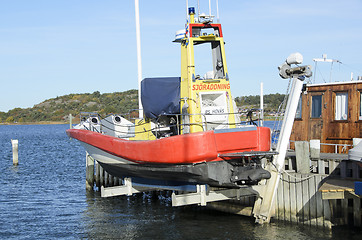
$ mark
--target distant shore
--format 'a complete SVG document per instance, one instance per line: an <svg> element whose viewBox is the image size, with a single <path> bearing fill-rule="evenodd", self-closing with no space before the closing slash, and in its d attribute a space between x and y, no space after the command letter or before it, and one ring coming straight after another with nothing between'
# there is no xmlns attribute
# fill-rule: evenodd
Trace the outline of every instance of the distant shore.
<svg viewBox="0 0 362 240"><path fill-rule="evenodd" d="M37 122L24 122L10 123L4 122L6 123L0 123L0 125L47 125L64 124L69 124L69 122L59 121L41 121ZM73 124L77 124L77 122L73 122Z"/></svg>

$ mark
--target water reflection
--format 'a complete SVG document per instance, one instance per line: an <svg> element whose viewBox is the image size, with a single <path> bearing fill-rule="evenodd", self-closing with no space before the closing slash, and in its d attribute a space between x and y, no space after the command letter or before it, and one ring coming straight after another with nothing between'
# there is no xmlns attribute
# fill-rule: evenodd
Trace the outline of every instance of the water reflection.
<svg viewBox="0 0 362 240"><path fill-rule="evenodd" d="M192 206L173 208L170 203L170 194L168 193L158 196L151 193L138 194L131 197L117 197L104 199L100 198L99 193L87 193L87 210L85 211L83 220L85 224L87 238L98 238L137 239L234 239L327 239L333 238L332 231L286 223L272 223L268 225L256 225L251 218L222 213L205 208Z"/></svg>

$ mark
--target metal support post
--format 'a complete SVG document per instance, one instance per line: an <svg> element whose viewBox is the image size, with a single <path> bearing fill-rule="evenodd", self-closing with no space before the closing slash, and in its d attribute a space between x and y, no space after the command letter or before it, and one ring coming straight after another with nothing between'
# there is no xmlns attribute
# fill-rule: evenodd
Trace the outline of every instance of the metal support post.
<svg viewBox="0 0 362 240"><path fill-rule="evenodd" d="M205 206L209 202L221 201L223 200L238 199L242 196L257 196L258 192L254 189L250 187L245 187L238 189L234 189L212 190L208 190L207 185L197 185L197 191L192 193L180 194L176 195L173 191L172 196L172 206L181 206L197 204L201 206Z"/></svg>
<svg viewBox="0 0 362 240"><path fill-rule="evenodd" d="M154 190L154 188L147 187L143 186L133 186L131 178L124 178L124 185L111 187L107 187L101 186L101 197L109 197L120 196L124 195L131 196L132 194L141 192L150 191Z"/></svg>
<svg viewBox="0 0 362 240"><path fill-rule="evenodd" d="M280 178L279 174L283 167L284 162L291 133L297 108L298 103L303 85L303 81L298 79L297 77L294 77L293 80L291 92L289 96L284 118L281 130L280 136L276 150L279 154L274 157L273 162L276 168L271 168L271 178L268 180L266 188L270 190L264 197L261 201L257 201L253 213L255 218L257 222L261 224L265 222L269 222L273 208L276 193Z"/></svg>

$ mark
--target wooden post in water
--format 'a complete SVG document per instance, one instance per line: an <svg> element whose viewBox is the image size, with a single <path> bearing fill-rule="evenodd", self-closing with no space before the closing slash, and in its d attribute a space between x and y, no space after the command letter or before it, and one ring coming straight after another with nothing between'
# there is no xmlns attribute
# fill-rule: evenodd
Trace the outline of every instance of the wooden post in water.
<svg viewBox="0 0 362 240"><path fill-rule="evenodd" d="M18 140L16 139L11 139L12 146L13 156L13 165L16 166L18 165Z"/></svg>
<svg viewBox="0 0 362 240"><path fill-rule="evenodd" d="M103 166L99 166L100 172L100 186L105 186L104 183L104 174L105 172L103 168L101 167Z"/></svg>
<svg viewBox="0 0 362 240"><path fill-rule="evenodd" d="M69 113L69 119L70 129L72 129L72 118L73 118L71 113L70 115Z"/></svg>
<svg viewBox="0 0 362 240"><path fill-rule="evenodd" d="M94 160L86 151L86 189L90 191L91 190L93 190L94 184Z"/></svg>
<svg viewBox="0 0 362 240"><path fill-rule="evenodd" d="M95 179L96 185L100 190L100 176L101 168L100 164L96 161L95 160L95 166L96 170Z"/></svg>

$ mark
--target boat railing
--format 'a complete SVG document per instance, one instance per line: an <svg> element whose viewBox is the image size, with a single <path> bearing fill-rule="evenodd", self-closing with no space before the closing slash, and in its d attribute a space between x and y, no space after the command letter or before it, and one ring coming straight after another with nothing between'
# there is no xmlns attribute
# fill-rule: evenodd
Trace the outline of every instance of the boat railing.
<svg viewBox="0 0 362 240"><path fill-rule="evenodd" d="M338 151L339 147L342 147L342 150L341 148L340 153L346 153L349 148L353 147L353 145L349 144L341 144L325 143L320 143L320 145L330 146L334 146L335 150L335 153L339 153Z"/></svg>
<svg viewBox="0 0 362 240"><path fill-rule="evenodd" d="M101 130L99 126L100 118L99 114L94 112L81 112L79 116L80 118L80 124L87 130L98 132L101 132Z"/></svg>
<svg viewBox="0 0 362 240"><path fill-rule="evenodd" d="M173 135L178 135L185 130L186 127L197 126L201 127L203 131L210 130L209 125L217 125L221 128L227 128L230 126L237 127L241 127L245 125L258 125L257 122L261 119L252 119L250 111L230 113L225 113L209 114L205 113L193 114L187 114L187 116L201 116L203 120L201 122L191 123L180 123L180 119L186 115L184 114L161 114L156 121L152 124L150 129L139 131L135 131L133 120L138 119L130 117L134 110L124 114L110 114L102 118L100 114L93 112L81 112L80 117L81 123L83 123L83 127L88 130L103 133L107 131L112 131L120 135L127 135L131 134L133 135L146 132L153 132L157 136L161 136L163 132L170 132L164 136ZM219 121L211 121L206 118L209 116L214 116L216 115L223 115L225 116L234 115L238 116L239 121L232 122L226 121L223 122ZM124 117L133 123L133 129L131 133L129 129L132 125L128 124L121 124L123 123L116 124L110 120L109 116L119 116ZM174 120L169 123L159 120L166 117ZM242 114L246 114L249 118L249 120L240 120ZM137 124L140 126L148 124L145 120ZM254 112L259 109L253 109ZM119 126L117 128L111 125ZM123 130L119 130L123 127L125 128ZM124 131L127 127L127 131Z"/></svg>
<svg viewBox="0 0 362 240"><path fill-rule="evenodd" d="M334 146L334 153L346 153L348 149L352 148L354 146L351 144L346 144L330 143L320 143L320 146ZM290 143L294 143L297 141L291 140L290 139Z"/></svg>

